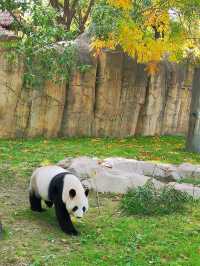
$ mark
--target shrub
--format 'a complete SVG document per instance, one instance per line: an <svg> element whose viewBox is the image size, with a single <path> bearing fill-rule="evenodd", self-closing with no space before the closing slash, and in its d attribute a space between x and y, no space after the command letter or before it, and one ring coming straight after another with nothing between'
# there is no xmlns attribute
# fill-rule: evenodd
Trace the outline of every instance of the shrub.
<svg viewBox="0 0 200 266"><path fill-rule="evenodd" d="M129 190L122 199L121 204L121 209L126 213L130 215L138 214L147 215L155 215L170 214L175 212L179 212L184 210L186 206L186 203L193 201L193 198L185 192L178 191L172 185L167 185L159 189L155 187L155 186L151 180L143 186Z"/></svg>

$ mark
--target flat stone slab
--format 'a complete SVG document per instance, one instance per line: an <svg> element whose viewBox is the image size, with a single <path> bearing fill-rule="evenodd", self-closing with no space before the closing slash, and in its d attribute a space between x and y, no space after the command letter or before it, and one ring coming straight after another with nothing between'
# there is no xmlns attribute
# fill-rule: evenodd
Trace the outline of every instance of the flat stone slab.
<svg viewBox="0 0 200 266"><path fill-rule="evenodd" d="M116 169L116 168L124 171L133 172L133 171L139 174L146 175L152 177L156 177L164 181L173 181L181 179L181 176L179 171L177 171L177 166L170 164L158 163L146 161L139 161L131 159L117 158L108 158L103 161L103 164L108 165L110 165L111 168Z"/></svg>
<svg viewBox="0 0 200 266"><path fill-rule="evenodd" d="M0 41L6 41L13 40L17 39L17 36L13 33L9 31L8 31L0 26Z"/></svg>
<svg viewBox="0 0 200 266"><path fill-rule="evenodd" d="M126 193L128 189L135 187L142 186L149 180L152 180L156 187L159 188L165 185L165 183L161 182L153 177L159 177L164 180L176 180L191 176L199 177L199 166L195 166L190 164L182 164L179 166L168 164L160 164L152 162L139 161L130 159L118 158L109 158L102 160L97 158L83 157L76 158L67 158L59 162L58 165L73 172L78 176L79 176L83 184L99 192ZM200 198L200 188L189 184L182 184L174 182L167 183L175 187L175 189L186 192L196 198Z"/></svg>
<svg viewBox="0 0 200 266"><path fill-rule="evenodd" d="M175 189L180 191L185 192L192 196L192 197L196 199L200 198L200 187L195 186L191 184L181 183L181 184L173 182L170 182L172 183L168 183L173 186L174 186Z"/></svg>

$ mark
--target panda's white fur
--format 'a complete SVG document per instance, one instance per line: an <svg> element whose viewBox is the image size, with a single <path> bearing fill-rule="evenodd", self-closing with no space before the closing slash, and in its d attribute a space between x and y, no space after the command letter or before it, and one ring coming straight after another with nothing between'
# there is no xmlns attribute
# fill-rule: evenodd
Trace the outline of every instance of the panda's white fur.
<svg viewBox="0 0 200 266"><path fill-rule="evenodd" d="M31 177L29 189L29 191L33 191L32 190L36 193L44 200L49 200L48 197L48 193L49 185L51 181L57 174L65 172L67 173L67 171L63 168L62 167L49 165L50 166L45 166L37 168L33 173Z"/></svg>
<svg viewBox="0 0 200 266"><path fill-rule="evenodd" d="M42 211L41 206L41 199L45 201L49 207L48 202L52 206L54 202L57 215L62 229L69 231L65 227L65 225L62 226L63 219L68 219L68 214L72 214L80 219L83 215L88 209L88 201L87 194L82 185L78 177L71 173L61 167L54 165L51 166L44 166L36 169L33 173L31 177L29 189L30 201L31 205L31 209L37 211ZM63 188L59 196L61 200L53 200L49 198L50 187L54 186L53 183L58 175L62 175L60 179L56 180L56 185ZM67 211L63 210L64 208L64 204ZM68 222L70 225L71 221Z"/></svg>
<svg viewBox="0 0 200 266"><path fill-rule="evenodd" d="M62 198L63 201L66 205L67 210L71 213L77 217L82 218L84 213L87 212L88 208L88 199L85 194L85 191L81 183L77 177L71 174L70 175L68 174L64 180L64 182ZM76 195L72 200L69 194L69 192L72 187L76 192ZM79 207L78 208L75 212L72 211L75 206ZM84 207L84 212L83 210Z"/></svg>

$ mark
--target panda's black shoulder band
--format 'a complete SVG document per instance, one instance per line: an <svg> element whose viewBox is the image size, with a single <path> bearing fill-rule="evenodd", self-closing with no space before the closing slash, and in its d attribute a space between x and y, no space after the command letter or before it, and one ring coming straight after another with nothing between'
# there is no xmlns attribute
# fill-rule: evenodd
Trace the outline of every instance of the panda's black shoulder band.
<svg viewBox="0 0 200 266"><path fill-rule="evenodd" d="M56 197L60 197L58 198L62 199L62 194L64 181L64 177L68 174L73 174L70 172L62 172L64 173L60 173L54 176L51 181L49 185L48 193L48 197L50 201L54 201L55 196Z"/></svg>

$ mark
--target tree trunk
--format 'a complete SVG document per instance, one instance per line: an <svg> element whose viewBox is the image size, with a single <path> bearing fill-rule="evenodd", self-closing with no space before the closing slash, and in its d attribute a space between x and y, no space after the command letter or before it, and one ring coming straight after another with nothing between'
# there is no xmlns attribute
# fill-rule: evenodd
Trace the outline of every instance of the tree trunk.
<svg viewBox="0 0 200 266"><path fill-rule="evenodd" d="M190 110L190 114L189 127L187 141L186 148L187 150L192 152L196 152L200 153L200 68L196 68L195 71L193 80L192 91L192 100Z"/></svg>

